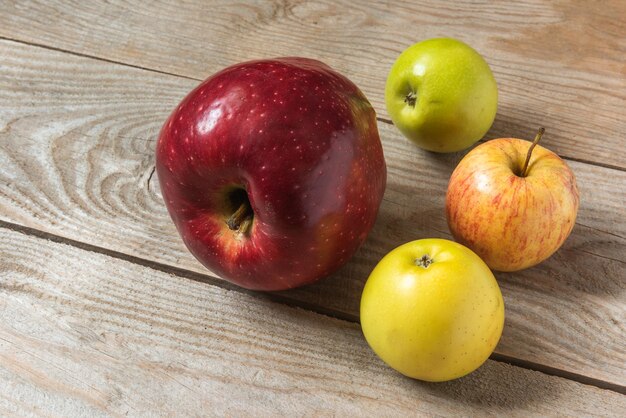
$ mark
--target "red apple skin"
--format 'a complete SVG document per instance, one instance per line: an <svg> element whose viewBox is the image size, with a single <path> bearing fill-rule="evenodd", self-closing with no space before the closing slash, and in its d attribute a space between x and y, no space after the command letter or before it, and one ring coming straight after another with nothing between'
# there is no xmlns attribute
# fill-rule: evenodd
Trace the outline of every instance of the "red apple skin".
<svg viewBox="0 0 626 418"><path fill-rule="evenodd" d="M373 108L359 89L346 78L319 61L301 58L279 58L242 63L225 69L208 78L189 94L173 112L161 130L156 151L156 169L166 206L185 244L198 260L216 274L242 287L259 290L282 290L308 284L332 273L345 263L363 242L375 221L386 183L386 167ZM246 234L230 229L226 222L235 209L228 195L235 187L246 190L254 216L251 227Z"/></svg>
<svg viewBox="0 0 626 418"><path fill-rule="evenodd" d="M534 266L551 256L563 243L569 235L574 225L579 204L579 195L574 175L566 163L554 153L538 145L533 150L526 177L519 177L531 143L522 139L502 138L483 143L467 154L454 170L449 183L446 200L446 211L449 228L456 240L474 251L494 270L510 272Z"/></svg>

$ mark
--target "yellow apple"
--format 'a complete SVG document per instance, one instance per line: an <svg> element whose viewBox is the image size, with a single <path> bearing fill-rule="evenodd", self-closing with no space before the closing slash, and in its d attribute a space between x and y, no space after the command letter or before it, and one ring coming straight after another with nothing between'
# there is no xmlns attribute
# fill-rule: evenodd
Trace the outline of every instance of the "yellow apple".
<svg viewBox="0 0 626 418"><path fill-rule="evenodd" d="M446 201L447 220L451 231L456 240L472 249L495 271L516 271L536 265L550 256L560 247L569 235L574 225L579 204L579 195L574 175L566 163L554 153L536 144L541 137L543 130L536 136L534 150L532 142L511 138L503 138L485 142L468 153L454 170L449 183Z"/></svg>
<svg viewBox="0 0 626 418"><path fill-rule="evenodd" d="M472 372L485 362L498 343L504 325L504 302L497 282L486 264L472 251L460 244L445 239L422 239L405 244L393 250L380 261L367 280L361 299L360 316L363 333L369 345L384 362L404 375L426 381L444 381L454 379Z"/></svg>

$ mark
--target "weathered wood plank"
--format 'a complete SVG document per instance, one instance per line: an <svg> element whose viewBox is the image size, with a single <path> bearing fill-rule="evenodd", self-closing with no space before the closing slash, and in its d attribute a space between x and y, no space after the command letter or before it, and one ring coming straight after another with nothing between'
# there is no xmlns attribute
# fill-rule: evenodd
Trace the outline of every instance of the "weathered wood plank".
<svg viewBox="0 0 626 418"><path fill-rule="evenodd" d="M501 363L490 361L472 375L447 384L428 384L407 379L384 366L368 348L356 324L272 303L247 295L179 278L106 256L3 229L0 234L0 405L13 414L52 413L62 416L139 415L149 414L172 415L300 416L305 415L376 416L443 415L577 415L618 416L626 410L626 396Z"/></svg>
<svg viewBox="0 0 626 418"><path fill-rule="evenodd" d="M184 248L164 208L154 176L150 180L156 134L168 112L196 82L3 41L0 45L1 66L0 71L0 219L44 230L54 234L172 266L207 273ZM507 325L497 353L626 386L624 279L626 275L626 176L625 172L571 162L581 189L582 201L577 226L563 249L546 263L521 273L498 275L507 305ZM378 259L400 243L423 237L449 237L443 210L447 180L460 155L440 156L419 151L389 125L379 124L389 169L389 182L379 219L366 244L346 267L332 277L315 285L284 293L286 297L357 318L359 299L363 284ZM551 147L551 137L547 134L545 146Z"/></svg>
<svg viewBox="0 0 626 418"><path fill-rule="evenodd" d="M486 138L508 136L531 137L539 126L545 126L551 134L551 145L560 155L626 168L626 154L623 144L626 127L626 42L626 26L620 16L626 16L626 3L618 0L598 2L553 2L549 0L502 1L479 4L473 1L425 2L397 1L393 3L323 0L315 1L187 2L157 1L142 3L118 1L69 3L58 1L1 1L0 36L36 43L199 79L235 62L264 57L299 55L321 59L353 79L372 101L381 117L388 118L383 99L385 79L393 61L403 49L419 40L439 36L452 36L466 41L482 53L493 68L500 90L500 105L496 122Z"/></svg>

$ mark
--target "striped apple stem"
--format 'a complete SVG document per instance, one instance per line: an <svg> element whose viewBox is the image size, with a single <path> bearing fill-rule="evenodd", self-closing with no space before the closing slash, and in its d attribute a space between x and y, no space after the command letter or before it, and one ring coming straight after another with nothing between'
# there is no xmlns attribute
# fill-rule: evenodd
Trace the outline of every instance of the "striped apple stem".
<svg viewBox="0 0 626 418"><path fill-rule="evenodd" d="M545 131L545 128L541 127L538 132L533 141L533 142L530 147L527 154L526 159L521 172L521 177L526 177L529 166L529 162L534 148L539 142L541 139Z"/></svg>

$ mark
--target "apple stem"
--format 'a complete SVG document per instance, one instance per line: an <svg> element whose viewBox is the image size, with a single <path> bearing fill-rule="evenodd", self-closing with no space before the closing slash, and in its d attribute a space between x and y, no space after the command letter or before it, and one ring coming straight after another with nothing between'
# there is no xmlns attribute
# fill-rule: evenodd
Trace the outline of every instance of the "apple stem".
<svg viewBox="0 0 626 418"><path fill-rule="evenodd" d="M429 255L425 254L420 258L416 259L415 262L418 266L420 266L424 268L428 268L431 263L432 265L433 261L433 260Z"/></svg>
<svg viewBox="0 0 626 418"><path fill-rule="evenodd" d="M545 128L541 127L538 132L533 141L528 151L525 162L521 171L521 177L526 177L529 166L529 164L533 149L534 149L541 139L545 131Z"/></svg>
<svg viewBox="0 0 626 418"><path fill-rule="evenodd" d="M241 223L239 227L239 232L243 234L247 233L252 224L252 218L250 217L246 217Z"/></svg>
<svg viewBox="0 0 626 418"><path fill-rule="evenodd" d="M415 92L412 91L406 95L404 101L406 103L410 106L413 107L415 107L417 96Z"/></svg>
<svg viewBox="0 0 626 418"><path fill-rule="evenodd" d="M251 215L252 215L250 206L247 202L243 202L235 212L230 216L226 222L229 228L234 231L238 231L245 234L251 225L252 221Z"/></svg>

